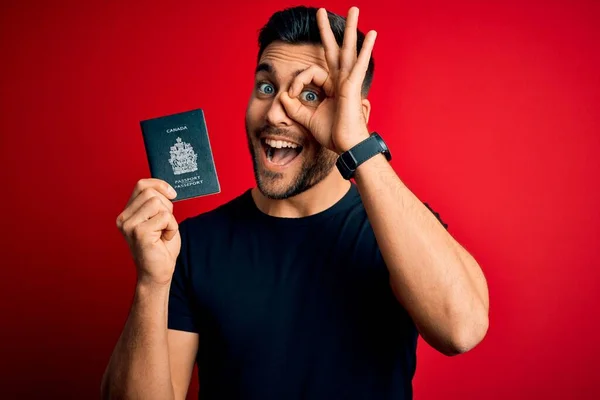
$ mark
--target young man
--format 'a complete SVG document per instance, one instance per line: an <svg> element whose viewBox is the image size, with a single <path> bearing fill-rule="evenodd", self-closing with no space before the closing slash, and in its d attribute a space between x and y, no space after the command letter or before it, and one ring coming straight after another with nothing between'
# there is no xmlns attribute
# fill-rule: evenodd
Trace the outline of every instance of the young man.
<svg viewBox="0 0 600 400"><path fill-rule="evenodd" d="M299 7L274 14L261 32L255 87L249 101L246 117L247 138L258 186L212 211L184 220L179 226L172 215L174 193L163 180L146 179L139 181L125 210L116 219L130 246L138 269L138 280L131 312L105 373L102 386L103 398L185 399L195 361L199 368L200 399L411 399L418 333L442 354L453 355L467 351L481 342L488 328L488 294L485 279L478 264L451 236L429 208L412 194L389 165L389 155L380 136L367 130L370 106L366 97L373 74L372 50L377 34L357 32L358 8L351 8L346 19L322 10Z"/></svg>

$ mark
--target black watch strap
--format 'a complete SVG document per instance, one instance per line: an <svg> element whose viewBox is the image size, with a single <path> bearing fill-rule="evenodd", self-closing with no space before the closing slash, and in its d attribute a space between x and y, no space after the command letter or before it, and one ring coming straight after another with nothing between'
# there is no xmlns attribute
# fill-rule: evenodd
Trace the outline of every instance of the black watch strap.
<svg viewBox="0 0 600 400"><path fill-rule="evenodd" d="M366 139L359 143L349 150L340 155L336 163L337 168L345 179L351 179L353 176L358 166L378 154L383 153L389 162L391 159L391 154L387 146L381 137L377 132L374 132Z"/></svg>

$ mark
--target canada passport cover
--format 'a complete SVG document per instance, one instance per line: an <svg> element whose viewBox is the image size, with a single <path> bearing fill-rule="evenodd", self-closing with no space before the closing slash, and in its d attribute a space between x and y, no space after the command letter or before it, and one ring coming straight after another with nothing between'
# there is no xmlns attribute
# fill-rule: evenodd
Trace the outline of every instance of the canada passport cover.
<svg viewBox="0 0 600 400"><path fill-rule="evenodd" d="M177 192L177 197L172 201L177 201L202 196L219 193L220 187L209 139L204 113L201 108L174 114L140 121L151 177L167 181Z"/></svg>

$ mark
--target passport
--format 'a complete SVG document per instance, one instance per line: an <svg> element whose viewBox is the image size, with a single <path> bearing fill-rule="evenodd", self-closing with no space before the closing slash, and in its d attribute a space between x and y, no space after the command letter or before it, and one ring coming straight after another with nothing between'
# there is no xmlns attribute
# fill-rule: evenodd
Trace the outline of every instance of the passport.
<svg viewBox="0 0 600 400"><path fill-rule="evenodd" d="M204 113L202 109L196 109L140 121L141 129L151 177L163 180L170 184L177 192L177 196L172 202L203 196L220 193L220 187L211 147Z"/></svg>

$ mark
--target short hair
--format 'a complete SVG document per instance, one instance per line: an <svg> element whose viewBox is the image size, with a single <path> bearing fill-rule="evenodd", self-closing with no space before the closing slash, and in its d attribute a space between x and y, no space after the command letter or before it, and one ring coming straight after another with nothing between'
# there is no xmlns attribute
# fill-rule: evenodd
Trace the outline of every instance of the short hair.
<svg viewBox="0 0 600 400"><path fill-rule="evenodd" d="M316 16L318 9L313 7L297 6L298 7L287 8L273 14L265 25L260 29L258 39L259 48L258 57L259 61L266 47L276 41L280 41L291 44L322 44ZM337 42L340 47L342 46L346 21L344 17L328 11L327 12L332 31ZM374 57L371 55L368 67L362 85L361 91L364 97L367 95L371 87L374 71ZM357 54L359 54L364 42L365 37L364 33L357 29Z"/></svg>

